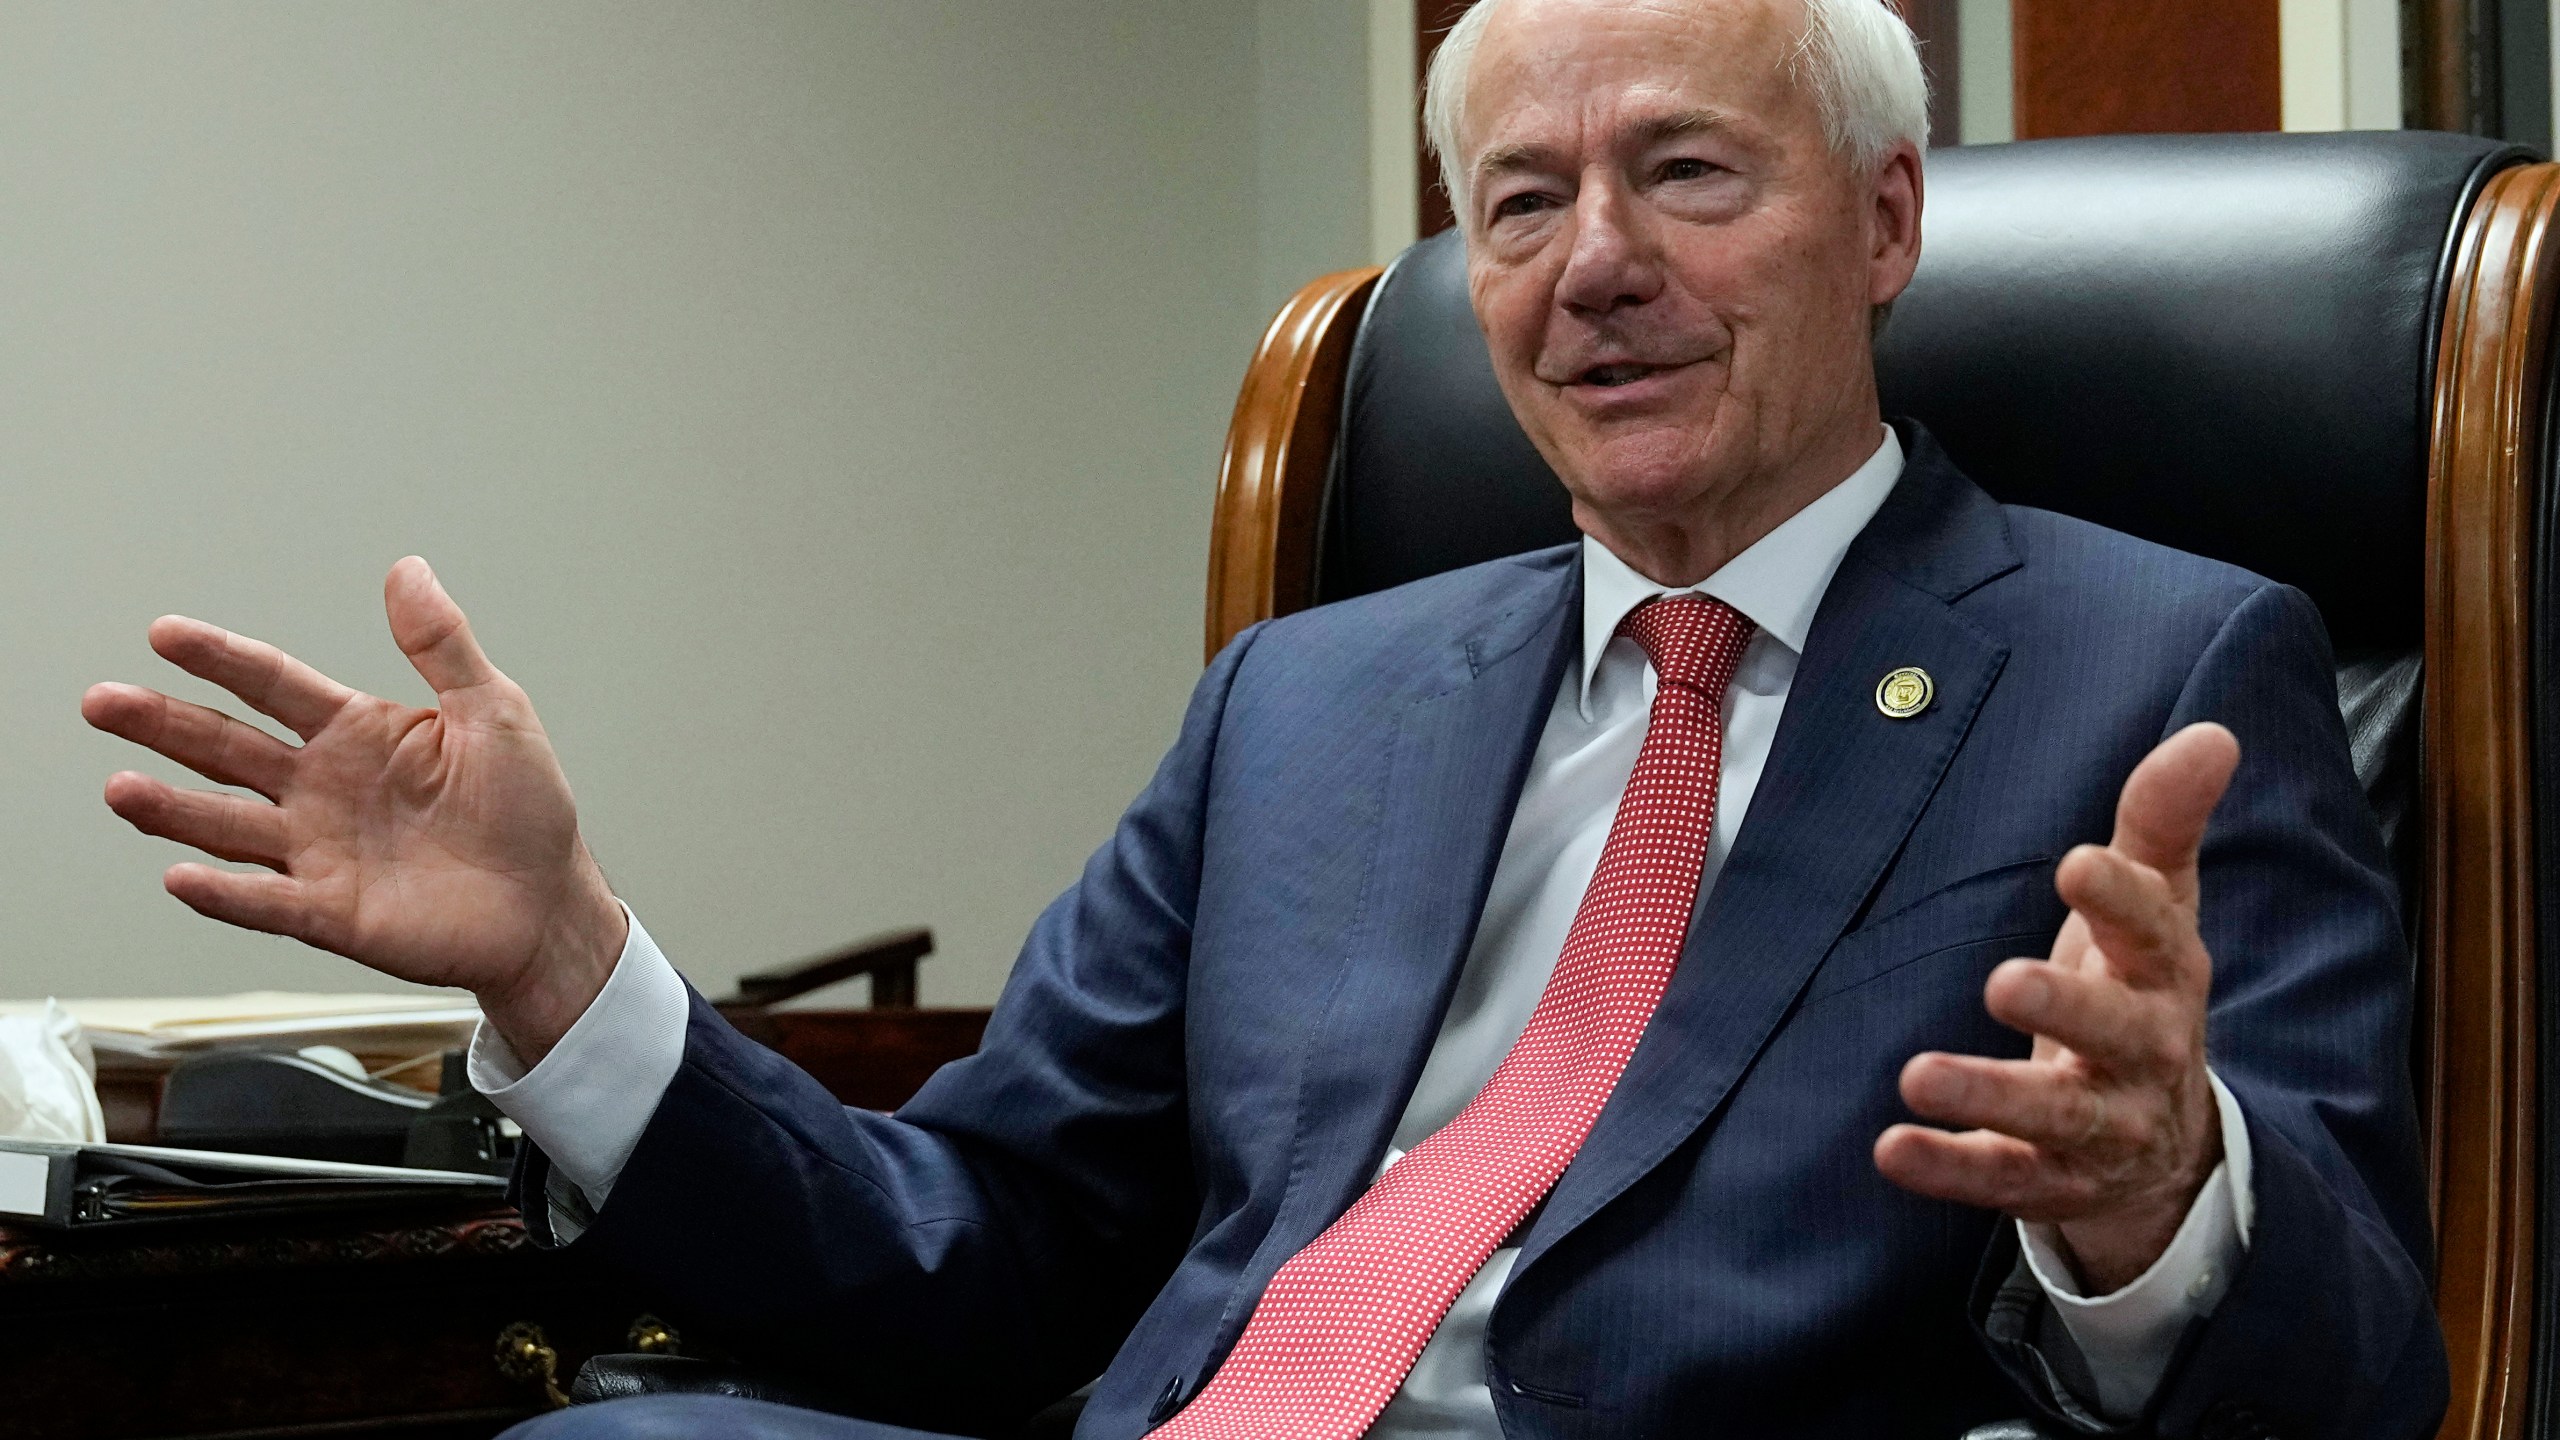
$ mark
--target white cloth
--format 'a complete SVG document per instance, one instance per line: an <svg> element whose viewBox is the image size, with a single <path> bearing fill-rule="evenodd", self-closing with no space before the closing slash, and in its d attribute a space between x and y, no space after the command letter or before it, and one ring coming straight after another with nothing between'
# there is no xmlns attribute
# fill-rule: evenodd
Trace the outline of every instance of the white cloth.
<svg viewBox="0 0 2560 1440"><path fill-rule="evenodd" d="M93 1051L78 1021L50 999L39 1013L0 1017L0 1138L80 1144L105 1141L102 1108L94 1087L96 1068Z"/></svg>
<svg viewBox="0 0 2560 1440"><path fill-rule="evenodd" d="M1656 680L1639 646L1612 636L1628 610L1671 589L1648 581L1600 544L1585 540L1581 654L1561 685L1540 738L1452 1003L1379 1169L1453 1118L1483 1085L1521 1032L1555 965L1641 746ZM600 1207L681 1060L686 1003L681 982L634 918L627 950L596 1004L529 1075L485 1026L471 1049L471 1081L519 1123L591 1205ZM1730 603L1759 626L1728 691L1717 816L1700 884L1711 887L1732 847L1765 764L1815 612L1849 546L1891 492L1904 464L1899 440L1889 429L1866 464L1692 589ZM2088 1363L2100 1393L2086 1398L2108 1415L2130 1416L2149 1398L2187 1321L2211 1310L2246 1239L2248 1144L2237 1108L2216 1081L2227 1151L2167 1254L2135 1283L2104 1297L2081 1297L2050 1227L2022 1226L2032 1268ZM1499 1249L1452 1307L1370 1434L1383 1440L1496 1440L1500 1433L1485 1376L1483 1345L1490 1314L1518 1251Z"/></svg>

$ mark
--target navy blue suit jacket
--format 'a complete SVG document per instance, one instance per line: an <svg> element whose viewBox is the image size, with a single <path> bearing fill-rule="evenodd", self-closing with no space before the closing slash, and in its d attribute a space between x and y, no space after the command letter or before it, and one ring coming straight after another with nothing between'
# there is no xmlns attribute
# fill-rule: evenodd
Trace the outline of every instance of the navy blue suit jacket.
<svg viewBox="0 0 2560 1440"><path fill-rule="evenodd" d="M2197 719L2228 724L2245 753L2203 852L2203 931L2215 959L2210 1059L2246 1111L2255 1158L2255 1242L2218 1312L2191 1331L2154 1410L2161 1433L2186 1436L2244 1410L2297 1437L2418 1436L2432 1429L2446 1386L2427 1273L2430 1244L2407 1061L2410 972L2382 847L2351 769L2321 620L2298 591L2050 513L1997 506L1912 428L1910 466L1823 599L1760 785L1719 882L1702 898L1679 971L1603 1116L1532 1226L1489 1328L1487 1372L1508 1435L1937 1436L2053 1401L2032 1315L1993 1300L2016 1258L2012 1227L1993 1214L1912 1196L1879 1177L1870 1146L1898 1119L1897 1071L1925 1048L2022 1056L2029 1042L1986 1017L1980 989L1996 962L2045 950L2063 917L2050 872L2070 845L2107 838L2122 778L2163 736ZM990 1429L1101 1373L1081 1435L1134 1437L1219 1365L1276 1267L1346 1208L1378 1164L1450 997L1541 725L1578 641L1579 564L1571 547L1511 558L1254 627L1208 668L1169 756L1108 841L1029 935L979 1055L946 1068L895 1118L850 1110L697 1004L682 1068L581 1246L643 1269L660 1292L826 1374L880 1418ZM1873 702L1878 677L1909 664L1935 677L1935 704L1897 722Z"/></svg>

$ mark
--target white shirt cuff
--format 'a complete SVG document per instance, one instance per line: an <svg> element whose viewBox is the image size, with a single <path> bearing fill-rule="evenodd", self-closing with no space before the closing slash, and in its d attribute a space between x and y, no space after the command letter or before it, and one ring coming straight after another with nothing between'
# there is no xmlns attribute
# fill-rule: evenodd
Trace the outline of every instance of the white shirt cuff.
<svg viewBox="0 0 2560 1440"><path fill-rule="evenodd" d="M484 1020L475 1033L466 1059L470 1084L517 1124L550 1159L555 1175L573 1183L590 1208L601 1209L681 1064L689 1018L687 987L634 915L630 919L628 940L601 992L544 1059L528 1072L507 1043Z"/></svg>
<svg viewBox="0 0 2560 1440"><path fill-rule="evenodd" d="M2180 1338L2191 1322L2213 1312L2229 1285L2232 1270L2247 1248L2253 1220L2252 1157L2245 1121L2236 1100L2220 1080L2208 1072L2221 1126L2224 1158L2207 1179L2167 1249L2141 1276L2110 1294L2090 1298L2080 1293L2057 1226L2017 1222L2028 1266L2086 1361L2098 1394L2086 1397L2105 1418L2122 1422L2142 1413L2164 1376Z"/></svg>

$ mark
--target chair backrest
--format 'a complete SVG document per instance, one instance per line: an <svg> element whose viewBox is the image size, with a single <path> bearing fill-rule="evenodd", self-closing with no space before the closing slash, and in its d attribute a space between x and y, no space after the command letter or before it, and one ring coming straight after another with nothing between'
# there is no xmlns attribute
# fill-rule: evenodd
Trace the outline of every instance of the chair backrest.
<svg viewBox="0 0 2560 1440"><path fill-rule="evenodd" d="M2560 1150L2535 1145L2540 938L2534 828L2560 763L2535 763L2537 733L2560 758L2560 712L2533 682L2553 633L2540 548L2560 544L2547 516L2559 170L2495 142L2439 133L2110 137L1940 151L1929 156L1923 264L1884 330L1877 360L1887 414L1917 417L1991 493L2227 560L2305 589L2328 619L2360 773L2400 857L2420 969L2417 1057L2439 1226L2439 1301L2457 1376L2448 1437L2521 1436L2538 1332L2533 1274L2539 1169ZM1282 311L1247 377L1222 473L1211 564L1210 649L1249 621L1574 538L1563 491L1500 399L1466 296L1464 249L1448 234L1418 243L1386 269L1324 277Z"/></svg>
<svg viewBox="0 0 2560 1440"><path fill-rule="evenodd" d="M1929 156L1923 266L1886 326L1877 356L1886 414L1917 417L1998 499L2065 512L2301 586L2319 603L2342 654L2418 645L2434 338L2458 220L2491 172L2521 155L2494 142L2434 132L2372 135L2109 137L1942 150ZM1501 399L1466 296L1464 249L1451 231L1410 248L1382 277L1355 339L1319 554L1316 600L1340 599L1575 536L1560 487Z"/></svg>

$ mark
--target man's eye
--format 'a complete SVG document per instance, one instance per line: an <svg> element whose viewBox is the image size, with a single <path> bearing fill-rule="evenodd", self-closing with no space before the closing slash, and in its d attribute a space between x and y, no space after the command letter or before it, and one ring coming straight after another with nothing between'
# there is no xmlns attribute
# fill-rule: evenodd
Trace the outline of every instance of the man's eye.
<svg viewBox="0 0 2560 1440"><path fill-rule="evenodd" d="M1498 220L1523 216L1534 213L1544 207L1544 197L1533 192L1526 192L1505 197L1497 202L1493 210L1493 219Z"/></svg>
<svg viewBox="0 0 2560 1440"><path fill-rule="evenodd" d="M1681 158L1668 161L1660 169L1661 178L1668 181L1689 181L1705 179L1715 172L1717 167L1705 161L1693 158Z"/></svg>

